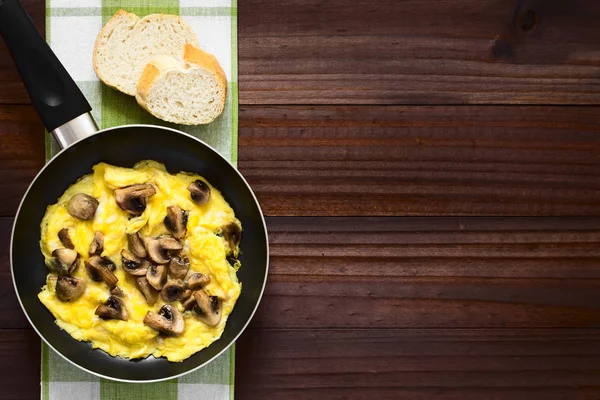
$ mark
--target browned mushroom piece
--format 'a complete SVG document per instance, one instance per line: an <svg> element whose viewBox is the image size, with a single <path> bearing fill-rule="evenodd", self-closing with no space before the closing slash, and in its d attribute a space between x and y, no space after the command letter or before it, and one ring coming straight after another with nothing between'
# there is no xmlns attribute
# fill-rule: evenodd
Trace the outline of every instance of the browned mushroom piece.
<svg viewBox="0 0 600 400"><path fill-rule="evenodd" d="M99 255L103 252L104 240L104 235L99 231L95 231L94 236L88 250L89 256Z"/></svg>
<svg viewBox="0 0 600 400"><path fill-rule="evenodd" d="M193 308L196 312L199 320L210 326L217 326L221 319L222 301L216 296L209 296L204 290L199 290L192 293L196 300L196 307Z"/></svg>
<svg viewBox="0 0 600 400"><path fill-rule="evenodd" d="M126 249L122 249L121 253L122 259L122 267L124 271L131 275L138 276L145 276L148 268L151 264L146 260L141 260L131 252Z"/></svg>
<svg viewBox="0 0 600 400"><path fill-rule="evenodd" d="M170 256L168 252L162 247L159 239L150 237L144 237L143 239L146 250L148 256L154 263L159 264L165 264L170 261Z"/></svg>
<svg viewBox="0 0 600 400"><path fill-rule="evenodd" d="M142 277L137 277L135 281L138 288L146 299L147 304L151 305L155 304L158 298L159 292L154 289L148 282L145 276L140 276Z"/></svg>
<svg viewBox="0 0 600 400"><path fill-rule="evenodd" d="M146 258L147 254L143 241L140 236L139 232L132 234L128 234L128 246L130 251L136 256L140 258Z"/></svg>
<svg viewBox="0 0 600 400"><path fill-rule="evenodd" d="M209 202L210 194L210 189L208 185L204 181L200 180L196 180L189 184L188 188L188 192L189 190L192 201L198 205L204 205Z"/></svg>
<svg viewBox="0 0 600 400"><path fill-rule="evenodd" d="M189 289L194 290L200 289L210 283L210 277L207 275L200 273L193 273L188 279L187 284Z"/></svg>
<svg viewBox="0 0 600 400"><path fill-rule="evenodd" d="M143 321L144 324L164 334L174 336L178 336L183 333L185 326L184 320L182 315L177 308L168 304L164 304L160 309L158 313L148 311Z"/></svg>
<svg viewBox="0 0 600 400"><path fill-rule="evenodd" d="M167 280L167 270L165 265L157 265L151 264L147 271L146 278L149 284L154 288L158 290L161 290L165 284Z"/></svg>
<svg viewBox="0 0 600 400"><path fill-rule="evenodd" d="M116 266L114 262L109 258L108 257L96 256L91 256L87 261L91 260L92 259L96 260L100 259L99 263L110 271L113 272L116 270Z"/></svg>
<svg viewBox="0 0 600 400"><path fill-rule="evenodd" d="M168 251L178 251L184 248L183 247L183 246L181 242L180 242L176 239L172 237L163 237L159 238L159 241L162 247L163 248Z"/></svg>
<svg viewBox="0 0 600 400"><path fill-rule="evenodd" d="M171 237L162 237L158 238L148 237L144 237L143 240L149 258L156 264L162 265L168 263L172 257L171 252L175 252L181 250L184 246L178 241Z"/></svg>
<svg viewBox="0 0 600 400"><path fill-rule="evenodd" d="M110 296L105 303L98 306L94 313L103 319L117 319L125 321L129 320L128 319L128 313L126 309L125 305L121 299L115 296Z"/></svg>
<svg viewBox="0 0 600 400"><path fill-rule="evenodd" d="M121 209L134 215L139 215L143 213L146 207L146 202L147 198L155 194L156 190L152 184L137 184L114 190L114 196L117 204Z"/></svg>
<svg viewBox="0 0 600 400"><path fill-rule="evenodd" d="M84 293L86 289L87 285L87 281L83 278L74 277L66 276L59 276L56 282L55 291L56 289L56 295L59 300L63 302L68 302L76 300L80 298Z"/></svg>
<svg viewBox="0 0 600 400"><path fill-rule="evenodd" d="M189 297L181 302L182 306L183 306L185 311L188 311L193 309L196 304L196 300L194 296L193 295Z"/></svg>
<svg viewBox="0 0 600 400"><path fill-rule="evenodd" d="M236 254L236 249L240 242L241 238L241 228L235 223L231 222L221 228L221 234L227 242L229 246L229 250L230 250L228 254Z"/></svg>
<svg viewBox="0 0 600 400"><path fill-rule="evenodd" d="M61 275L69 275L73 273L79 264L79 254L75 250L71 249L64 248L55 249L52 253L52 259L49 264L49 268L54 271Z"/></svg>
<svg viewBox="0 0 600 400"><path fill-rule="evenodd" d="M182 239L185 237L187 230L188 212L184 210L177 205L167 207L167 215L164 219L164 223L167 228L173 235L177 239Z"/></svg>
<svg viewBox="0 0 600 400"><path fill-rule="evenodd" d="M172 302L177 301L183 299L186 294L187 287L186 283L182 280L176 279L178 280L171 280L167 282L164 286L161 291L161 295L162 299L166 302Z"/></svg>
<svg viewBox="0 0 600 400"><path fill-rule="evenodd" d="M83 220L89 220L93 218L95 214L99 204L98 200L91 196L83 193L78 193L71 198L68 204L67 209L68 213L74 217Z"/></svg>
<svg viewBox="0 0 600 400"><path fill-rule="evenodd" d="M89 276L92 280L97 282L104 281L111 289L115 287L118 281L118 279L112 271L114 271L115 267L114 263L109 259L105 257L93 256L84 262Z"/></svg>
<svg viewBox="0 0 600 400"><path fill-rule="evenodd" d="M190 263L189 258L185 257L178 256L174 256L170 261L168 267L169 274L171 278L176 279L184 279L187 275L190 267Z"/></svg>
<svg viewBox="0 0 600 400"><path fill-rule="evenodd" d="M65 247L66 248L70 249L74 249L74 245L70 237L69 230L68 228L62 228L58 233L58 237L60 241Z"/></svg>
<svg viewBox="0 0 600 400"><path fill-rule="evenodd" d="M117 286L116 286L110 290L110 294L117 297L124 297L124 293L122 289Z"/></svg>

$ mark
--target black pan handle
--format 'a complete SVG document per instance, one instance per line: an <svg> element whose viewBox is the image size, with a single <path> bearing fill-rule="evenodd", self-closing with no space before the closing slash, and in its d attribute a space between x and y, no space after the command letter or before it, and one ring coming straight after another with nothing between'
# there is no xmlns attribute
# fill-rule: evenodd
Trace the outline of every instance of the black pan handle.
<svg viewBox="0 0 600 400"><path fill-rule="evenodd" d="M76 84L42 37L38 32L31 19L18 0L0 0L0 34L4 39L19 72L33 104L48 131L53 131L57 128L78 117L91 111L91 107Z"/></svg>

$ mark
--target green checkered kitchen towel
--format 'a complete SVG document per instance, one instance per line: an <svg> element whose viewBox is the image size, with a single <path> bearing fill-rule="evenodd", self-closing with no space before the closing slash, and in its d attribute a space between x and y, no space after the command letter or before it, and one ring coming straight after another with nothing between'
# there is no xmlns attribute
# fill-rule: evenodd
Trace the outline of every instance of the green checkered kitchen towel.
<svg viewBox="0 0 600 400"><path fill-rule="evenodd" d="M84 93L93 108L92 114L101 128L133 123L144 123L168 126L184 131L202 139L235 164L237 159L237 5L236 0L46 0L46 37L53 50ZM99 81L92 68L92 51L96 36L102 27L120 8L135 13L140 17L154 13L179 14L188 22L197 34L201 48L215 55L225 71L228 79L228 96L224 112L216 121L208 125L191 127L169 124L154 118L137 105L135 99L107 87ZM179 400L198 399L228 400L233 398L234 369L234 346L207 366L178 379L157 383L141 385L115 382L94 376L75 367L44 344L42 348L41 379L41 396L42 400L133 399L150 399L155 398ZM46 155L49 159L60 149L51 137L46 135Z"/></svg>

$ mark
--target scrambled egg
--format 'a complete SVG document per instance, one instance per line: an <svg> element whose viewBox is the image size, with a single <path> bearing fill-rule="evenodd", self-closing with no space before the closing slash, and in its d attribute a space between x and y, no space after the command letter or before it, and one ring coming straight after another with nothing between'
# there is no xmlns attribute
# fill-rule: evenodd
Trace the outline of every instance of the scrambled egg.
<svg viewBox="0 0 600 400"><path fill-rule="evenodd" d="M41 224L41 249L48 263L54 249L65 247L58 238L58 232L64 228L69 228L71 241L81 260L73 276L87 279L87 288L83 296L71 302L60 302L55 293L56 274L50 272L46 284L38 295L40 300L56 318L56 323L78 341L90 341L93 347L101 349L113 356L133 359L150 356L164 357L173 362L181 361L208 346L222 335L228 316L232 311L242 289L236 275L239 261L232 267L225 256L231 252L237 256L238 249L230 249L227 241L219 235L220 228L230 223L241 225L220 192L198 175L182 172L175 175L168 173L162 164L152 161L142 161L130 169L101 163L94 166L92 174L83 177L65 191L56 204L49 206ZM162 335L142 322L148 310L157 312L165 302L160 298L150 307L133 280L122 268L120 251L127 248L127 233L139 232L144 236L161 236L169 233L163 222L169 205L177 205L189 212L183 252L190 260L190 271L200 272L210 277L210 282L203 290L222 299L222 316L218 325L211 327L198 320L193 311L184 311L180 302L170 303L184 314L185 328L182 336L172 337ZM110 296L110 290L104 282L95 282L89 278L83 263L88 257L88 249L96 230L104 234L104 249L101 255L116 263L117 286L124 292L123 301L130 317L126 321L114 319L105 320L95 315L96 308ZM139 216L133 217L117 206L113 193L114 189L142 183L151 183L156 189L156 194L148 198L145 211ZM98 200L99 204L94 218L86 221L75 218L66 211L69 198L78 193L89 194ZM200 178L209 185L211 192L209 202L201 207L191 200L187 185Z"/></svg>

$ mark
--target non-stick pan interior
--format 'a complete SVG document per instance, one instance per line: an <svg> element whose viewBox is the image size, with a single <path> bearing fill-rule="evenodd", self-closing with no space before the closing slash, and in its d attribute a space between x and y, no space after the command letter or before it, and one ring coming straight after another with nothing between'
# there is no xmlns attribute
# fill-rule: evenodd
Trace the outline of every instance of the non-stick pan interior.
<svg viewBox="0 0 600 400"><path fill-rule="evenodd" d="M67 358L85 369L113 379L136 381L165 379L182 374L204 364L229 346L243 329L253 314L263 290L268 266L267 239L262 214L251 191L241 176L219 155L207 145L191 137L166 128L147 126L128 126L107 130L77 143L61 153L40 173L30 188L17 214L12 243L12 267L17 293L32 324L51 346ZM242 292L233 312L230 316L222 337L207 348L180 363L171 363L163 359L150 358L137 361L130 361L112 357L100 350L92 350L90 343L76 341L57 326L51 313L42 305L37 296L46 279L47 271L39 248L40 234L40 223L47 206L55 202L68 186L84 175L92 172L92 166L100 161L128 168L143 159L151 159L164 163L169 172L188 171L199 173L220 190L233 209L243 225L240 260L243 267L237 272L242 285Z"/></svg>

